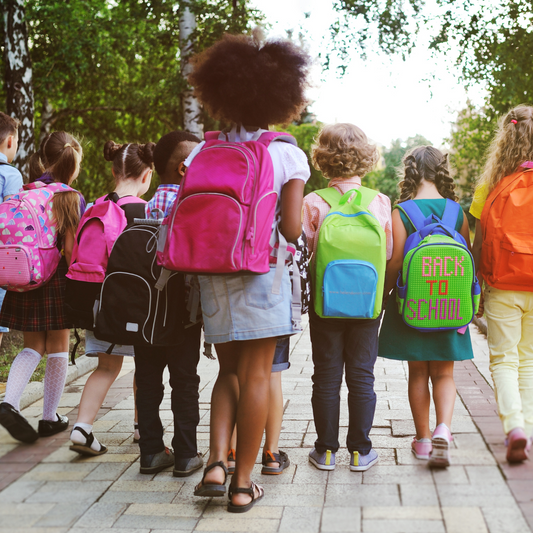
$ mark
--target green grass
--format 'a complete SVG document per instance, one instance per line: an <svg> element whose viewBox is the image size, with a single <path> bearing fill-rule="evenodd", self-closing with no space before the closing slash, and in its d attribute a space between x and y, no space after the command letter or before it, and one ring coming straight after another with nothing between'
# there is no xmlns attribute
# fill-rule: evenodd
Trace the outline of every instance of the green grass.
<svg viewBox="0 0 533 533"><path fill-rule="evenodd" d="M0 347L0 383L6 383L12 363L14 359L23 347L23 336L22 332L14 331L8 333L4 333L2 343ZM39 363L32 377L31 381L42 381L44 378L44 374L46 366L46 357L43 357ZM82 340L77 351L76 358L84 354L84 330L77 330ZM69 351L74 346L75 338L71 329L70 340L70 344Z"/></svg>

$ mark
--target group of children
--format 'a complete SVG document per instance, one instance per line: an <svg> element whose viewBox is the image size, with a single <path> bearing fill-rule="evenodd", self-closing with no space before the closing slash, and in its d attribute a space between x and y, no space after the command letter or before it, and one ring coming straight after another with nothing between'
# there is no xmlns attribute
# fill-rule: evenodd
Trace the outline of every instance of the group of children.
<svg viewBox="0 0 533 533"><path fill-rule="evenodd" d="M310 305L310 329L314 367L312 403L317 439L308 459L319 470L334 470L339 441L340 390L344 371L348 388L349 422L347 440L351 471L366 471L379 460L370 437L375 410L374 367L377 356L409 362L409 397L416 433L411 446L415 456L441 468L450 464L451 425L456 393L453 375L453 362L473 358L469 329L423 332L408 326L398 311L395 292L408 238L418 230L401 208L392 210L388 196L375 193L366 207L383 232L387 262L382 313L365 319L327 318ZM206 273L198 276L206 342L215 344L220 370L212 393L209 455L202 480L194 489L195 496L225 496L227 474L234 474L229 488L228 512L246 512L264 495L264 489L250 480L265 427L268 439L263 454L263 474L280 474L289 464L289 457L277 448L283 408L279 370L288 368L288 337L299 330L293 315L291 280L286 267L279 277L279 260L271 256L269 272L260 275L243 272L222 275ZM187 476L204 466L197 447L200 326L187 328L180 347L120 346L98 340L89 330L86 335L86 353L98 355L98 368L87 381L71 436L73 450L85 455L99 455L107 450L91 433L95 417L121 367L123 356L134 356L141 473L154 473L171 466L176 476ZM492 371L499 410L508 439L508 461L515 462L528 458L533 426L533 359L531 335L533 323L533 284L491 282L491 271L482 237L486 218L483 206L502 182L522 165L526 183L513 199L518 206L527 195L528 164L533 158L533 108L522 106L511 111L501 122L470 211L477 219L473 255L486 284L485 300ZM24 348L12 365L5 398L0 407L0 421L16 439L26 442L67 429L68 420L56 412L64 385L67 361L69 321L64 308L65 277L70 261L77 224L86 207L82 197L74 191L57 194L52 206L57 224L57 245L64 255L53 279L41 288L26 292L8 292L0 314L0 325L24 331ZM245 143L259 139L268 126L291 121L303 108L309 57L292 43L279 41L259 43L246 36L227 36L196 57L190 81L202 103L214 118L236 125L233 142ZM166 217L179 194L180 181L205 145L193 135L173 131L156 143L118 145L110 141L104 146L104 157L113 163L114 191L124 202L144 195L149 187L154 164L162 183L145 207L147 217ZM321 228L331 209L321 192L302 196L310 174L306 155L291 142L268 142L267 147L276 198L274 231L288 242L296 242L304 228L311 256L318 254ZM359 128L349 123L323 127L313 149L313 162L340 197L361 187L361 180L377 162L378 152ZM399 205L413 199L424 217L442 220L449 201L457 201L446 155L431 146L419 146L405 156L403 163ZM47 135L35 157L41 171L38 182L71 184L79 173L82 152L78 141L62 131ZM43 416L37 433L19 412L19 399L43 353L47 352ZM169 366L175 431L172 452L163 444L163 429L158 412L163 396L162 370ZM17 128L12 118L0 116L0 160L11 161L16 152ZM16 193L21 184L20 176L9 166L2 165L3 198ZM468 220L460 208L452 224L471 251ZM533 247L530 227L523 226L523 243L509 241L507 249L527 254ZM432 433L430 425L430 380L438 423Z"/></svg>

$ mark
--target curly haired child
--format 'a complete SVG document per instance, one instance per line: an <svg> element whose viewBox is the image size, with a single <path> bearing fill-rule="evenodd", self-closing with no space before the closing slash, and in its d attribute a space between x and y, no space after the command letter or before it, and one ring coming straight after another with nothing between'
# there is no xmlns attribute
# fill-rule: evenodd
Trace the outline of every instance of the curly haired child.
<svg viewBox="0 0 533 533"><path fill-rule="evenodd" d="M369 435L375 413L376 397L374 390L374 368L378 347L378 333L381 317L370 319L356 319L322 318L310 307L310 328L314 368L312 401L314 420L317 432L317 439L308 459L319 470L333 470L335 466L335 454L339 447L340 390L344 369L348 388L349 427L346 444L350 454L350 470L363 471L373 466L378 460L378 454L373 448ZM328 186L343 194L361 186L361 180L374 166L379 156L376 146L371 144L362 130L353 124L342 123L323 127L313 148L313 164L330 180ZM303 222L310 251L316 254L320 228L330 209L329 204L314 192L304 197ZM380 193L369 204L368 209L378 220L385 232L388 260L392 252L392 228L390 202L388 197Z"/></svg>
<svg viewBox="0 0 533 533"><path fill-rule="evenodd" d="M507 460L514 463L524 461L529 455L533 425L533 263L531 253L533 242L530 215L533 205L533 106L517 106L501 118L491 145L483 172L478 181L470 211L477 220L473 251L476 264L484 281L485 315L487 320L491 370L500 419L507 437Z"/></svg>
<svg viewBox="0 0 533 533"><path fill-rule="evenodd" d="M453 375L454 362L473 358L469 330L462 335L455 330L430 332L421 332L406 325L398 311L394 293L388 300L379 340L379 356L397 360L408 361L409 371L408 395L416 431L412 444L412 451L418 459L429 459L431 465L445 467L449 465L449 445L452 439L450 430L456 394L456 390ZM422 146L412 150L404 159L404 170L403 179L400 183L400 203L413 199L425 216L435 215L442 218L447 199L456 200L453 180L449 174L447 156L432 146ZM394 288L403 263L405 241L416 230L401 210L395 209L392 216L394 244L392 257L387 266L385 296ZM460 208L455 227L470 248L468 221ZM429 413L431 400L429 386L431 378L437 421L437 426L432 435L430 429ZM439 444L439 457L432 455L432 441Z"/></svg>
<svg viewBox="0 0 533 533"><path fill-rule="evenodd" d="M251 481L251 474L258 452L268 413L269 388L273 358L278 337L295 333L291 321L291 302L289 272L284 268L281 295L272 295L275 270L273 266L269 272L261 275L236 274L199 276L206 342L215 344L221 368L212 394L210 432L210 452L203 478L194 491L197 496L224 496L227 471L227 456L235 421L237 426L236 466L229 491L228 512L246 512L264 495L264 489ZM268 41L260 44L249 36L226 36L195 58L193 72L189 78L200 100L214 117L228 123L246 127L236 141L250 141L258 129L265 129L272 125L288 122L299 115L306 102L304 93L309 59L304 52L288 41ZM276 210L281 234L291 243L301 235L301 211L303 190L310 173L306 155L291 143L273 142L267 147L273 163L274 189L278 196ZM191 169L201 144L184 164ZM213 224L221 223L214 217Z"/></svg>

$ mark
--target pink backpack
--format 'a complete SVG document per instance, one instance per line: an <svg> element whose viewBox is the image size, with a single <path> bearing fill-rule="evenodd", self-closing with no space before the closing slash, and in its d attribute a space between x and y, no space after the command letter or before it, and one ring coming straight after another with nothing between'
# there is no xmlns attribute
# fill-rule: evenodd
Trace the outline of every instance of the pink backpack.
<svg viewBox="0 0 533 533"><path fill-rule="evenodd" d="M127 196L119 199L115 192L104 197L98 198L92 206L86 210L79 224L73 249L71 262L67 275L65 295L65 303L67 315L74 326L92 330L94 326L94 317L93 310L106 274L109 256L118 237L130 222L135 218L145 218L145 201L137 197Z"/></svg>
<svg viewBox="0 0 533 533"><path fill-rule="evenodd" d="M259 130L250 141L236 142L236 127L229 134L214 132L205 133L206 142L187 170L176 201L162 224L158 246L158 263L169 270L196 273L222 274L244 271L256 273L265 273L269 271L270 242L278 196L274 188L274 176L272 160L267 148L272 141L284 141L296 145L295 139L290 134ZM245 138L245 131L241 129L241 138Z"/></svg>
<svg viewBox="0 0 533 533"><path fill-rule="evenodd" d="M0 204L0 286L8 290L23 292L35 289L46 283L54 274L61 258L61 254L57 247L57 233L52 212L53 196L57 193L75 190L62 183L54 183L47 185L42 182L36 182L24 185L22 191Z"/></svg>

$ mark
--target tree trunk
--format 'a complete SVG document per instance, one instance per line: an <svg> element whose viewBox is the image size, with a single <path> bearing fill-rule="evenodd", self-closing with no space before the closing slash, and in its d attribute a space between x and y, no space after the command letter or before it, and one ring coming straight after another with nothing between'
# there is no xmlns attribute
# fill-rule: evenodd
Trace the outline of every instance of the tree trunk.
<svg viewBox="0 0 533 533"><path fill-rule="evenodd" d="M196 21L194 13L190 9L193 0L183 0L180 2L179 15L179 41L180 51L181 73L185 81L192 70L192 66L189 62L190 57L194 52L194 33L196 29ZM182 99L184 130L194 134L201 138L203 137L203 125L201 121L201 107L193 92L192 88L187 83L187 87L183 93Z"/></svg>
<svg viewBox="0 0 533 533"><path fill-rule="evenodd" d="M44 139L50 132L53 124L53 115L54 109L46 96L43 99L41 115L41 120L39 140L39 147Z"/></svg>
<svg viewBox="0 0 533 533"><path fill-rule="evenodd" d="M4 0L3 4L4 10L4 24L5 38L4 49L6 100L6 109L7 113L20 121L19 130L19 147L14 162L24 176L28 175L27 162L30 156L35 150L34 127L34 100L32 84L32 69L28 46L28 37L25 17L24 0Z"/></svg>

